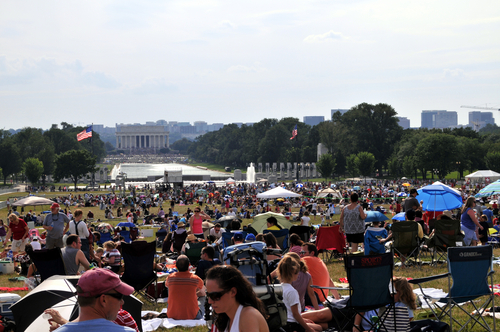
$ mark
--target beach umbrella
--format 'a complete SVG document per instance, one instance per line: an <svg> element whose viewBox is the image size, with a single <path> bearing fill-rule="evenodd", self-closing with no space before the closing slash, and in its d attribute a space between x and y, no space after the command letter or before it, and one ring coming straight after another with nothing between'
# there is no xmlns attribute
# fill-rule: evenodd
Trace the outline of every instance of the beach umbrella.
<svg viewBox="0 0 500 332"><path fill-rule="evenodd" d="M117 224L117 226L122 227L137 227L137 225L132 222L121 222Z"/></svg>
<svg viewBox="0 0 500 332"><path fill-rule="evenodd" d="M199 189L197 190L196 190L195 194L200 195L206 195L208 193L206 189Z"/></svg>
<svg viewBox="0 0 500 332"><path fill-rule="evenodd" d="M97 227L97 231L103 233L112 233L114 231L113 226L112 226L108 223L99 223Z"/></svg>
<svg viewBox="0 0 500 332"><path fill-rule="evenodd" d="M399 192L397 195L397 197L405 197L408 195L404 192Z"/></svg>
<svg viewBox="0 0 500 332"><path fill-rule="evenodd" d="M297 185L296 183L296 188L302 188L304 185L302 183L298 183Z"/></svg>
<svg viewBox="0 0 500 332"><path fill-rule="evenodd" d="M265 199L276 198L297 197L301 197L302 195L285 189L281 187L277 187L262 193L257 194L257 198Z"/></svg>
<svg viewBox="0 0 500 332"><path fill-rule="evenodd" d="M368 211L366 214L367 216L365 220L366 223L371 222L379 222L384 221L390 219L382 213L378 211Z"/></svg>
<svg viewBox="0 0 500 332"><path fill-rule="evenodd" d="M484 197L488 197L492 196L496 194L500 194L500 180L498 180L488 185L479 191L480 192L474 196L477 198Z"/></svg>
<svg viewBox="0 0 500 332"><path fill-rule="evenodd" d="M217 223L220 223L223 228L225 228L234 220L240 220L235 216L225 216L216 220Z"/></svg>
<svg viewBox="0 0 500 332"><path fill-rule="evenodd" d="M25 198L23 198L11 204L14 206L22 206L20 207L28 206L49 205L51 205L55 202L51 200L43 197L34 196L30 196Z"/></svg>
<svg viewBox="0 0 500 332"><path fill-rule="evenodd" d="M405 221L405 212L401 212L395 215L390 219L400 221Z"/></svg>
<svg viewBox="0 0 500 332"><path fill-rule="evenodd" d="M355 186L354 185L353 190L360 190L360 186Z"/></svg>
<svg viewBox="0 0 500 332"><path fill-rule="evenodd" d="M417 190L418 194L416 200L423 201L422 208L427 211L438 211L451 210L459 208L462 206L462 198L459 192L452 188L448 186L441 183L436 183L423 187Z"/></svg>
<svg viewBox="0 0 500 332"><path fill-rule="evenodd" d="M279 225L284 229L290 229L293 225L284 215L276 213L270 212L266 212L268 213L259 214L253 217L254 222L248 226L250 226L258 233L263 233L264 230L267 229L267 218L271 217L272 216L276 218L278 222L278 226Z"/></svg>
<svg viewBox="0 0 500 332"><path fill-rule="evenodd" d="M403 183L402 185L406 187L408 187L412 185L409 183Z"/></svg>

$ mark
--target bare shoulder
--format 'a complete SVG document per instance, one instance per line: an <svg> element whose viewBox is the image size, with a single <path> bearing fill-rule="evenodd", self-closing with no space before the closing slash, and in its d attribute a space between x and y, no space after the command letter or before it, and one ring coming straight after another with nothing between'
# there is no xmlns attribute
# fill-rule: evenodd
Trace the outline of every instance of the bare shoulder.
<svg viewBox="0 0 500 332"><path fill-rule="evenodd" d="M267 332L269 331L267 323L263 315L255 308L250 306L245 306L242 310L240 317L240 322L239 327L241 332Z"/></svg>

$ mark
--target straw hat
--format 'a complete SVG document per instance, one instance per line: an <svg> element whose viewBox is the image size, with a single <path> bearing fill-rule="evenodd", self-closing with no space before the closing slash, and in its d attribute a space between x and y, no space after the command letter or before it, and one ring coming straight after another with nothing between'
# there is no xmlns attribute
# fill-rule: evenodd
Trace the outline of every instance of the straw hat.
<svg viewBox="0 0 500 332"><path fill-rule="evenodd" d="M186 239L186 242L191 241L196 241L197 239L197 237L193 234L189 234Z"/></svg>
<svg viewBox="0 0 500 332"><path fill-rule="evenodd" d="M180 222L176 225L179 227L185 227L185 223L184 222Z"/></svg>

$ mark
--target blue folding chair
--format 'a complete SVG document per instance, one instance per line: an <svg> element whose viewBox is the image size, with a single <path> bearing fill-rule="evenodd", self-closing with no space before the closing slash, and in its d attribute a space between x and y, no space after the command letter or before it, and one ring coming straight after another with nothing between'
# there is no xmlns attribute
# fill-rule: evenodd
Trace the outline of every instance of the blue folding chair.
<svg viewBox="0 0 500 332"><path fill-rule="evenodd" d="M225 232L223 233L222 234L222 240L220 245L220 249L223 249L228 247L229 246L233 245L233 241L232 239L235 233L231 232ZM242 234L243 232L243 237L246 238L247 232L241 231Z"/></svg>
<svg viewBox="0 0 500 332"><path fill-rule="evenodd" d="M229 246L223 250L223 262L227 265L232 265L239 269L242 273L249 281L252 285L267 285L267 258L266 243L257 241L256 242L246 243Z"/></svg>
<svg viewBox="0 0 500 332"><path fill-rule="evenodd" d="M449 318L450 325L453 331L461 331L465 329L469 323L473 323L467 330L472 330L475 324L479 324L486 331L496 331L496 326L495 319L493 319L493 330L491 328L482 315L486 309L491 304L494 308L493 279L493 248L489 245L485 246L465 247L451 247L447 249L448 271L450 272L444 274L409 280L410 283L417 284L420 288L425 300L434 314L440 321ZM430 281L448 277L449 292L447 296L442 298L435 298L428 294L425 294L421 284ZM465 323L459 322L452 314L452 309L457 307L470 318ZM472 305L476 311L476 315L472 315L469 311L463 308L463 303L468 303ZM478 305L479 297L486 296L483 303ZM458 330L453 328L454 322L460 326ZM488 284L488 276L491 280ZM430 303L436 301L433 305Z"/></svg>
<svg viewBox="0 0 500 332"><path fill-rule="evenodd" d="M289 236L289 229L273 230L267 230L267 229L263 231L263 234L272 233L275 237L279 246L282 250L284 252L288 251L289 243L288 244Z"/></svg>
<svg viewBox="0 0 500 332"><path fill-rule="evenodd" d="M132 242L131 238L130 237L130 231L129 231L124 230L120 231L120 236L123 236L125 242L128 243Z"/></svg>
<svg viewBox="0 0 500 332"><path fill-rule="evenodd" d="M100 240L97 242L98 246L102 246L105 242L112 240L112 234L109 232L99 232L100 234Z"/></svg>

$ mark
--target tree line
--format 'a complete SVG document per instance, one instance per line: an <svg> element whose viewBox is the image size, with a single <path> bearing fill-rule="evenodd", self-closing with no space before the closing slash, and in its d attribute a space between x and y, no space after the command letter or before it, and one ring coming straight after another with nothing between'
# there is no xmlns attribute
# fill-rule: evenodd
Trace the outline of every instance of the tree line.
<svg viewBox="0 0 500 332"><path fill-rule="evenodd" d="M317 166L323 176L371 176L416 177L421 176L425 179L429 171L439 178L443 178L452 171L459 171L461 179L465 170L471 172L478 169L489 169L500 172L500 128L495 125L489 125L477 132L469 128L439 129L404 129L398 124L397 113L390 105L362 103L353 107L343 114L336 112L330 121L326 121L312 127L301 122L296 118L266 119L249 126L226 125L218 131L206 133L192 142L181 140L174 143L172 149L184 151L197 161L244 168L250 162L313 162L317 160L317 144L322 143L328 151L328 160L319 160ZM295 139L290 140L292 129L297 125L298 135Z"/></svg>
<svg viewBox="0 0 500 332"><path fill-rule="evenodd" d="M105 157L106 153L104 144L97 133L93 132L92 142L88 139L78 142L75 136L86 128L84 127L75 127L63 121L60 128L56 123L47 131L37 128L27 127L12 135L9 131L0 130L0 165L2 177L5 185L8 177L15 174L23 173L31 183L36 184L41 177L44 182L47 175L53 175L56 181L70 176L75 184L78 178L87 173L94 170L96 161Z"/></svg>

